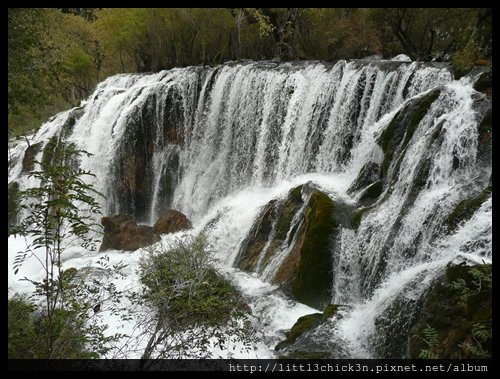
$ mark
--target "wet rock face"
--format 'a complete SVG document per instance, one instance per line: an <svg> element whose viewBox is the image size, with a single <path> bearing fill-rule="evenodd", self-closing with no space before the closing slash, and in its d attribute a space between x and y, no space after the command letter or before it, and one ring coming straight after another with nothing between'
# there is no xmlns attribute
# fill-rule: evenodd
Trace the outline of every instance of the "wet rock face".
<svg viewBox="0 0 500 379"><path fill-rule="evenodd" d="M445 274L435 282L427 292L419 299L422 305L408 336L408 358L418 358L423 350L428 350L440 358L453 359L491 358L492 297L491 264L476 265L472 266L450 264L447 268ZM424 341L424 330L429 327L433 328L437 336L435 343L429 344Z"/></svg>
<svg viewBox="0 0 500 379"><path fill-rule="evenodd" d="M150 94L141 108L132 113L128 120L124 136L114 158L112 180L118 209L122 212L132 215L139 220L145 220L149 217L151 196L155 171L153 159L154 154L166 150L168 146L179 146L184 143L183 116L182 98L179 93L171 90L166 97L165 103L161 101L155 93ZM173 192L177 184L179 172L179 158L177 149L172 148L176 152L168 155L169 159L162 175L160 192L158 202L167 205L171 203Z"/></svg>
<svg viewBox="0 0 500 379"><path fill-rule="evenodd" d="M158 240L158 237L155 233L152 227L137 224L136 220L132 217L127 215L118 215L114 216L101 218L101 222L104 227L104 237L100 249L102 251L112 249L132 251L145 246L150 245Z"/></svg>
<svg viewBox="0 0 500 379"><path fill-rule="evenodd" d="M379 164L372 162L367 162L360 171L357 177L353 182L349 188L347 192L351 194L363 188L365 188L374 183L378 181L382 178L381 173L381 169Z"/></svg>
<svg viewBox="0 0 500 379"><path fill-rule="evenodd" d="M280 274L284 274L289 267L292 271L291 275L284 275L289 277L293 296L299 301L313 307L322 308L330 302L333 279L332 268L332 249L336 232L337 224L334 214L336 207L335 203L324 192L316 191L311 194L305 212L304 222L293 250L288 259L283 264L276 276L276 280L280 281Z"/></svg>
<svg viewBox="0 0 500 379"><path fill-rule="evenodd" d="M19 184L15 181L13 181L8 184L8 235L12 234L11 233L11 229L16 225L17 216L19 209Z"/></svg>
<svg viewBox="0 0 500 379"><path fill-rule="evenodd" d="M173 233L184 230L189 229L192 227L191 221L182 213L172 209L170 209L162 214L154 225L154 232L158 234L164 234Z"/></svg>
<svg viewBox="0 0 500 379"><path fill-rule="evenodd" d="M378 143L382 148L384 154L384 158L382 164L382 176L387 179L389 168L394 158L403 153L405 149L412 137L420 122L427 113L432 104L440 96L440 90L438 89L433 91L421 98L411 101L402 109L396 114L390 124L385 128L380 137Z"/></svg>
<svg viewBox="0 0 500 379"><path fill-rule="evenodd" d="M288 232L292 226L291 224L294 216L302 206L303 202L301 193L303 186L299 186L290 191L286 199L282 201L274 200L270 201L262 210L260 215L252 227L247 238L241 244L237 265L242 269L248 271L257 271L266 267L271 257L282 247L290 245L296 231L292 230L287 240ZM259 265L259 257L264 248L266 248L265 255Z"/></svg>
<svg viewBox="0 0 500 379"><path fill-rule="evenodd" d="M41 141L40 143L33 144L28 147L25 152L22 163L22 173L27 173L33 170L34 166L33 160L34 162L35 157L41 149L42 145Z"/></svg>
<svg viewBox="0 0 500 379"><path fill-rule="evenodd" d="M285 199L272 201L265 206L246 239L242 243L236 265L243 270L263 272L269 264L278 264L271 280L274 284L278 284L296 300L315 308L322 308L331 301L332 275L332 252L340 216L335 213L338 207L330 197L308 183L291 190ZM280 261L276 263L276 257L283 252L287 255Z"/></svg>
<svg viewBox="0 0 500 379"><path fill-rule="evenodd" d="M299 358L303 359L312 358L320 359L323 358L338 358L343 356L341 346L336 346L327 337L324 341L322 337L318 338L323 332L320 329L324 327L328 328L327 322L335 323L339 319L343 317L339 311L340 309L349 308L343 305L333 304L329 304L322 313L315 313L306 315L299 318L289 331L285 333L285 339L276 345L275 349L278 353L280 358Z"/></svg>
<svg viewBox="0 0 500 379"><path fill-rule="evenodd" d="M491 331L492 297L491 282L491 264L468 266L464 264L455 265L450 264L443 275L439 276L418 299L407 298L403 292L375 320L376 331L372 343L372 348L376 357L399 359L408 358L413 359L422 358L421 353L425 350L431 352L435 358L452 359L485 358L491 357L491 338L486 338L487 330ZM432 343L424 331L430 327L436 334L436 340Z"/></svg>

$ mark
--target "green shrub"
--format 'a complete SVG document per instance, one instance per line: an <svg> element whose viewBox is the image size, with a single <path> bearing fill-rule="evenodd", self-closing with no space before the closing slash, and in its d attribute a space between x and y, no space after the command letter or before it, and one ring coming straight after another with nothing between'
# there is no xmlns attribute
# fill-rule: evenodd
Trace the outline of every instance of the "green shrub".
<svg viewBox="0 0 500 379"><path fill-rule="evenodd" d="M209 356L211 347L216 346L224 350L229 340L241 340L248 349L252 340L252 331L247 312L248 307L243 301L238 291L221 275L216 271L209 247L205 237L201 236L196 238L178 239L167 249L151 250L148 256L140 262L140 281L143 286L142 300L153 312L147 316L152 327L148 330L154 330L142 358L152 358L154 353L158 358L175 357L204 357Z"/></svg>

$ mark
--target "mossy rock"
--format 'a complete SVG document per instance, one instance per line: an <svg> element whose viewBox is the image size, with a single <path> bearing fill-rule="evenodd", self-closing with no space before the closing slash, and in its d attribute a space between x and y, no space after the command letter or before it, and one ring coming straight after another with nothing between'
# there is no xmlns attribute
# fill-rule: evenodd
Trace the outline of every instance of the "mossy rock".
<svg viewBox="0 0 500 379"><path fill-rule="evenodd" d="M448 359L491 358L492 293L491 282L491 264L468 266L464 264L456 265L449 264L444 274L436 280L429 290L421 296L420 300L422 307L414 324L410 331L408 343L409 358L418 358L422 350L430 350L439 358ZM437 333L438 338L435 344L430 348L423 338L424 329L432 327ZM482 327L487 335L489 330L490 335L478 344L478 336L474 336L474 330L478 325ZM478 278L482 278L480 288Z"/></svg>
<svg viewBox="0 0 500 379"><path fill-rule="evenodd" d="M484 93L488 93L491 91L492 87L492 73L490 69L486 70L480 74L480 76L477 80L473 86L473 87L476 91Z"/></svg>
<svg viewBox="0 0 500 379"><path fill-rule="evenodd" d="M288 332L285 333L286 339L278 344L274 350L281 350L285 348L289 348L302 336L307 332L312 330L325 323L329 319L336 315L339 309L343 305L333 304L328 304L322 313L315 313L306 315L299 318ZM313 357L318 351L309 351L303 350L307 344L303 345L295 350L288 349L286 356L289 357L301 357L308 356Z"/></svg>
<svg viewBox="0 0 500 379"><path fill-rule="evenodd" d="M351 185L347 191L348 194L351 194L374 183L378 181L382 178L381 171L381 166L374 162L367 162L362 168L356 178Z"/></svg>
<svg viewBox="0 0 500 379"><path fill-rule="evenodd" d="M492 192L492 187L490 183L479 195L463 200L459 203L458 203L454 209L449 215L447 219L448 232L451 233L457 229L459 225L471 218L475 212L479 209L483 202L484 202L491 196Z"/></svg>
<svg viewBox="0 0 500 379"><path fill-rule="evenodd" d="M59 141L57 136L52 136L46 144L43 150L41 163L43 168L47 167L53 163L55 149Z"/></svg>
<svg viewBox="0 0 500 379"><path fill-rule="evenodd" d="M130 114L122 137L113 159L112 168L111 186L115 191L115 197L119 211L134 216L138 221L148 220L151 212L150 203L153 177L149 174L154 167L152 159L154 151L165 148L167 144L174 145L182 145L184 133L184 113L181 95L176 89L168 92L165 99L160 100L157 93L148 94L144 101L145 106L139 107ZM164 176L161 184L166 184L158 194L158 204L162 204L161 212L171 207L171 202L173 198L173 188L177 186L179 162L178 157L174 157L166 165ZM161 146L155 141L161 141ZM163 118L157 118L160 114Z"/></svg>
<svg viewBox="0 0 500 379"><path fill-rule="evenodd" d="M482 121L478 124L478 136L477 141L478 145L476 158L479 166L482 167L487 167L491 165L492 161L492 109L490 103L488 108L484 114Z"/></svg>
<svg viewBox="0 0 500 379"><path fill-rule="evenodd" d="M80 107L75 109L71 111L61 128L61 138L64 139L69 135L70 135L77 120L78 119L83 115L84 111L83 107Z"/></svg>
<svg viewBox="0 0 500 379"><path fill-rule="evenodd" d="M437 90L430 93L422 99L420 101L417 108L413 114L410 124L405 135L403 143L403 148L407 145L412 137L416 129L421 121L427 113L432 104L440 95L440 91Z"/></svg>
<svg viewBox="0 0 500 379"><path fill-rule="evenodd" d="M341 306L342 308L342 305L336 304L328 304L324 310L323 313L323 319L326 320L332 318L338 311Z"/></svg>
<svg viewBox="0 0 500 379"><path fill-rule="evenodd" d="M289 245L294 237L296 230L292 230L288 239L286 237L290 229L293 218L303 204L301 193L303 186L299 186L291 189L286 199L279 201L274 199L265 205L256 221L253 225L246 239L242 242L238 256L236 265L240 268L247 271L253 271L257 269L256 265L259 260L261 252L272 237L266 253L261 265L261 269L264 269L271 258L284 244Z"/></svg>
<svg viewBox="0 0 500 379"><path fill-rule="evenodd" d="M416 197L418 192L426 186L429 175L432 162L430 158L423 160L417 169L417 171L414 177L412 188L411 187L412 194Z"/></svg>
<svg viewBox="0 0 500 379"><path fill-rule="evenodd" d="M359 228L363 215L368 211L374 208L372 207L374 206L369 206L367 207L361 207L354 211L351 217L351 223L352 227L356 230Z"/></svg>
<svg viewBox="0 0 500 379"><path fill-rule="evenodd" d="M310 196L308 204L305 212L305 220L300 243L297 247L299 254L296 272L291 282L291 288L295 299L310 306L320 308L329 303L331 297L332 275L332 241L338 225L335 218L335 214L336 205L330 197L324 193L315 190Z"/></svg>
<svg viewBox="0 0 500 379"><path fill-rule="evenodd" d="M382 173L383 177L387 177L389 167L398 148L402 152L408 144L417 128L419 124L426 114L434 101L439 97L440 90L434 90L422 98L418 99L414 102L411 102L404 108L397 113L389 124L384 130L381 135L379 142L382 148L384 154L384 158L382 164Z"/></svg>
<svg viewBox="0 0 500 379"><path fill-rule="evenodd" d="M40 143L33 144L27 147L24 154L22 164L22 173L27 173L33 170L35 157L39 152L41 150L42 142L38 142Z"/></svg>
<svg viewBox="0 0 500 379"><path fill-rule="evenodd" d="M8 183L8 235L12 234L10 229L16 225L18 210L19 212L19 184L15 181L11 181L13 182Z"/></svg>
<svg viewBox="0 0 500 379"><path fill-rule="evenodd" d="M383 359L400 359L405 358L407 350L408 335L409 331L413 324L417 313L419 304L414 300L406 298L403 294L396 297L388 307L375 320L375 326L377 331L373 343L376 356Z"/></svg>
<svg viewBox="0 0 500 379"><path fill-rule="evenodd" d="M63 281L67 283L71 281L75 278L78 273L78 269L77 269L74 267L70 267L62 272L61 274L62 278Z"/></svg>
<svg viewBox="0 0 500 379"><path fill-rule="evenodd" d="M322 313L313 313L315 314L310 314L300 317L297 321L293 326L290 331L286 333L286 339L278 344L275 349L279 350L287 346L292 344L301 336L306 332L313 329L319 325L324 321Z"/></svg>
<svg viewBox="0 0 500 379"><path fill-rule="evenodd" d="M492 110L490 106L487 111L485 113L483 118L481 122L478 126L478 144L483 144L488 142L491 140L492 126Z"/></svg>
<svg viewBox="0 0 500 379"><path fill-rule="evenodd" d="M374 202L381 194L383 189L383 185L382 181L377 181L368 186L363 192L360 197L359 202L359 203L364 204L370 204Z"/></svg>

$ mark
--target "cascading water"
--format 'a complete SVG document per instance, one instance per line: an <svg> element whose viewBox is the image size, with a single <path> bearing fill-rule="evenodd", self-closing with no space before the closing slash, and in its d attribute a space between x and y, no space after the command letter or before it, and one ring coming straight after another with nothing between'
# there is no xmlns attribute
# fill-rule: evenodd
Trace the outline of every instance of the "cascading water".
<svg viewBox="0 0 500 379"><path fill-rule="evenodd" d="M213 68L190 67L146 75L118 75L105 80L81 107L55 116L31 138L31 145L41 144L34 159L41 159L45 145L52 136L63 138L94 155L82 158L80 166L96 174L94 186L107 196L102 205L105 214L130 213L140 221L152 224L165 209L175 208L189 216L194 221L194 232L203 231L211 238L222 268L239 284L275 342L280 336L280 328L290 328L297 317L312 310L305 306L293 305L273 287L262 282L271 281L293 245L283 246L264 268L263 260L272 238L264 245L253 277L233 268L241 245L264 205L275 199L283 199L291 188L312 181L333 199L354 207L364 194L359 188L350 188L362 170L372 163L382 167L382 192L377 201L366 208L358 227L342 224L331 253L333 265L332 302L351 305L342 320L324 325L316 331L316 337L329 343L338 340L347 346L346 357L371 357L375 354L370 343L375 333L375 320L394 299L403 293L409 298L418 296L447 264L459 255L471 261L491 261L491 200L484 202L471 219L451 234L445 232L446 218L460 201L478 194L488 184L492 165L478 158L478 125L485 113L487 100L466 80L454 81L448 68L442 65L404 62L340 61L334 64L316 62L296 63L252 62L227 64ZM22 170L27 146L18 142L9 152L9 182L17 181L21 190L33 185ZM403 119L409 111L414 112L409 128L393 131L395 119ZM286 239L299 223L306 203L293 220ZM421 116L414 115L430 95L432 100ZM296 309L285 317L282 309ZM9 285L15 286L16 281L9 278Z"/></svg>

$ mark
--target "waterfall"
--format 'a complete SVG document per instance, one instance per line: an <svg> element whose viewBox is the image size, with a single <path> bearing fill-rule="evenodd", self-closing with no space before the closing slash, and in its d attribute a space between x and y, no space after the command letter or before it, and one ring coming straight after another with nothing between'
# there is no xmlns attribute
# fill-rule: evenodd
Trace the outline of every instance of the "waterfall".
<svg viewBox="0 0 500 379"><path fill-rule="evenodd" d="M151 74L122 74L107 78L81 106L53 117L31 139L31 145L40 144L34 158L41 159L46 142L53 136L70 141L94 155L81 158L80 166L96 175L92 184L107 197L101 201L104 214L129 213L142 222L152 224L165 209L174 208L184 213L193 221L196 231L205 231L211 237L221 265L233 271L239 248L262 209L269 201L284 199L291 188L312 181L333 199L357 207L363 191L350 188L362 170L372 163L383 167L383 190L375 203L366 207L358 227L340 225L332 255L333 268L332 301L353 307L335 327L323 326L323 338L342 341L355 357L373 357L369 341L375 333L374 321L398 295L417 297L447 264L459 256L470 261L491 261L491 198L483 203L469 220L450 234L445 230L448 214L463 200L477 195L487 186L491 176L491 161L479 158L478 126L487 110L486 97L474 90L469 80L454 81L448 65L433 63L341 60L335 63L314 62L235 62L211 68L187 67ZM9 182L16 180L22 190L33 185L22 168L27 146L18 140L9 150ZM394 119L403 120L431 96L433 100L414 124L402 132L389 157L384 142L394 126ZM292 245L283 246L264 268L263 260L276 230L274 225L268 242L261 251L255 276L269 283ZM305 210L305 203L292 221L287 237L300 222Z"/></svg>

